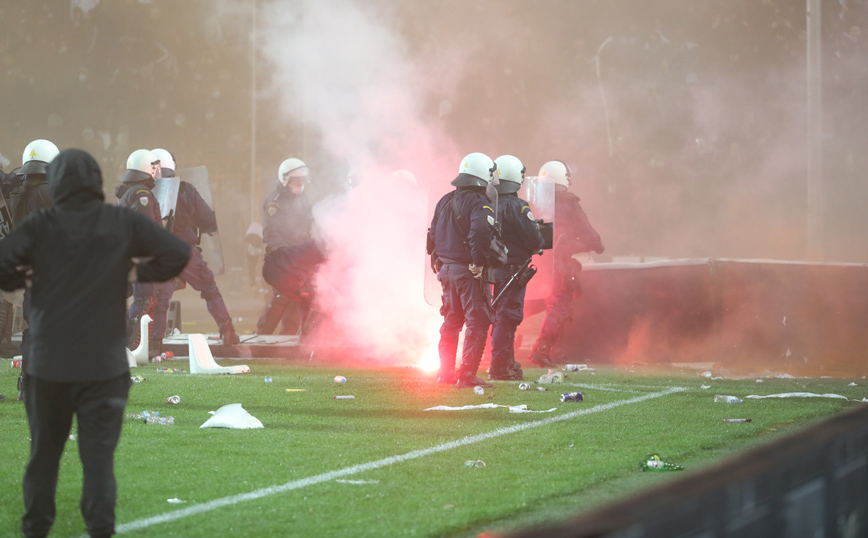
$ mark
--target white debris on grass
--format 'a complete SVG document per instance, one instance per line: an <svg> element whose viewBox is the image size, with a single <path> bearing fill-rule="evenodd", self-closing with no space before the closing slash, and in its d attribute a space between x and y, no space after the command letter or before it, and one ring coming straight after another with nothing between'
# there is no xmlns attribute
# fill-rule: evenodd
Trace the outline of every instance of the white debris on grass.
<svg viewBox="0 0 868 538"><path fill-rule="evenodd" d="M556 407L545 411L536 411L528 410L525 404L515 406L487 403L485 404L460 406L461 407L454 407L442 405L425 409L422 411L456 411L478 409L508 408L510 413L544 413L556 411Z"/></svg>
<svg viewBox="0 0 868 538"><path fill-rule="evenodd" d="M167 499L167 502L171 504L180 504L188 502L177 498L169 498L171 499Z"/></svg>
<svg viewBox="0 0 868 538"><path fill-rule="evenodd" d="M845 396L834 394L820 394L805 392L793 392L789 393L783 393L767 395L749 395L744 397L747 399L755 399L778 398L800 397L801 398L817 397L850 400Z"/></svg>
<svg viewBox="0 0 868 538"><path fill-rule="evenodd" d="M338 479L334 482L341 483L358 485L365 484L377 484L381 481L377 480L356 480L342 479Z"/></svg>

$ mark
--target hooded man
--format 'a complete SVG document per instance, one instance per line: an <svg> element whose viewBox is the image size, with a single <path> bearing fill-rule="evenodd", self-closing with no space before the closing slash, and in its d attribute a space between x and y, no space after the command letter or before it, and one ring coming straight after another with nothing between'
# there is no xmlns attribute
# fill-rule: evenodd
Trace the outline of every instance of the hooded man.
<svg viewBox="0 0 868 538"><path fill-rule="evenodd" d="M191 255L189 246L147 218L124 208L104 204L101 171L92 156L80 150L71 149L61 152L48 167L48 184L55 206L33 213L0 242L0 289L8 291L28 287L31 292L31 351L27 366L25 407L31 435L31 452L23 483L25 511L21 528L26 537L46 537L55 519L55 498L59 464L74 414L77 418L79 453L83 468L83 491L80 505L90 537L114 535L116 490L112 459L121 431L125 407L131 382L125 348L125 319L127 282L130 276L141 282L165 281L180 273ZM136 264L137 258L148 258Z"/></svg>

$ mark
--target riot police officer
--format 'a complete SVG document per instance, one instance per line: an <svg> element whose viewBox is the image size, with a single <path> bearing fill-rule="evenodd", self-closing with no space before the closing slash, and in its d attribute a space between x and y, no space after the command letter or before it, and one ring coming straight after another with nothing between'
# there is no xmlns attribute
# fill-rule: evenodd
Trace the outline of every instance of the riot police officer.
<svg viewBox="0 0 868 538"><path fill-rule="evenodd" d="M489 253L496 217L484 190L491 181L496 165L490 157L481 153L471 153L462 159L458 176L450 183L457 188L446 194L438 201L428 234L428 249L434 263L442 289L442 305L441 310L444 320L440 330L438 383L455 383L457 387L491 386L476 376L491 322L490 288L484 278L484 269L489 263ZM455 367L459 333L466 324L465 337L460 368L456 376Z"/></svg>
<svg viewBox="0 0 868 538"><path fill-rule="evenodd" d="M54 143L43 139L38 139L29 143L25 148L22 155L22 166L12 180L4 186L4 196L9 202L12 225L18 224L34 211L55 205L48 186L47 173L48 165L60 152ZM26 377L28 357L30 353L30 334L29 327L23 331L21 347L22 357L22 370L18 382L18 401L25 401L25 386L24 377ZM29 325L31 290L25 288L22 306L22 316ZM7 323L13 323L11 314L7 319Z"/></svg>
<svg viewBox="0 0 868 538"><path fill-rule="evenodd" d="M580 277L581 263L572 256L576 254L593 251L599 254L605 250L599 234L593 227L581 206L579 197L567 190L571 184L570 170L562 161L549 161L541 167L538 178L539 183L554 183L555 193L554 241L554 281L551 294L546 301L546 316L537 339L528 358L531 362L544 367L552 367L556 365L552 358L552 348L558 341L572 313L572 300L581 294Z"/></svg>
<svg viewBox="0 0 868 538"><path fill-rule="evenodd" d="M240 342L222 296L215 281L214 275L203 258L200 243L201 234L217 232L216 215L194 186L186 181L180 181L172 228L172 233L190 245L192 253L190 260L178 278L200 293L201 298L206 301L207 310L217 324L220 335L224 345L235 345ZM158 285L156 291L156 302L154 308L154 335L149 344L151 356L159 354L161 344L166 332L168 307L175 288L174 283L168 285ZM176 163L173 155L165 149L155 149L151 151L159 161L159 173L162 178L175 177Z"/></svg>
<svg viewBox="0 0 868 538"><path fill-rule="evenodd" d="M115 191L119 206L129 208L145 216L162 227L162 219L159 204L152 191L155 186L155 177L158 171L159 159L148 149L138 149L130 154L127 161L127 170L121 178L121 183ZM131 285L133 289L133 299L127 314L127 330L128 344L131 349L137 346L139 333L137 329L141 317L146 313L153 318L157 290L160 286L171 285L171 283L135 282ZM152 334L150 340L155 339Z"/></svg>
<svg viewBox="0 0 868 538"><path fill-rule="evenodd" d="M310 306L310 277L313 267L306 267L301 278L283 278L289 269L301 259L307 260L309 256L301 255L298 246L305 245L316 251L311 242L313 222L310 202L304 191L309 181L309 169L303 161L297 158L289 158L281 163L278 170L278 184L273 192L269 194L264 203L263 235L266 251L263 267L263 277L268 283L277 282L278 286L273 285L273 295L257 324L257 334L272 334L290 305L304 311ZM317 253L309 259L315 266L321 255ZM284 331L289 323L284 319Z"/></svg>
<svg viewBox="0 0 868 538"><path fill-rule="evenodd" d="M526 284L513 283L506 287L512 278L532 255L540 253L544 242L528 203L517 196L517 191L521 188L525 175L525 167L517 157L506 155L496 158L498 184L494 185L498 193L497 219L502 228L502 238L508 250L507 265L494 269L494 296L499 298L494 306L494 321L491 338L492 354L489 380L523 380L521 365L515 361L514 352L515 332L523 318Z"/></svg>

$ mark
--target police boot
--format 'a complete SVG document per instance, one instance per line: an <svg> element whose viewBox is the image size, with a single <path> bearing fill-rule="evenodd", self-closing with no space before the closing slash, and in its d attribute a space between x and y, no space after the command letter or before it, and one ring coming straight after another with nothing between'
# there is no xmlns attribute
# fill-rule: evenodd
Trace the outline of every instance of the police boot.
<svg viewBox="0 0 868 538"><path fill-rule="evenodd" d="M472 368L462 364L457 374L456 387L461 388L465 388L478 386L485 387L490 387L491 385L476 375L478 369Z"/></svg>
<svg viewBox="0 0 868 538"><path fill-rule="evenodd" d="M551 353L551 345L543 340L538 340L533 346L532 351L528 357L529 361L541 367L548 368L556 367L556 364L552 361L550 353Z"/></svg>
<svg viewBox="0 0 868 538"><path fill-rule="evenodd" d="M488 380L519 381L523 380L523 374L520 363L515 362L510 355L505 357L492 358L492 364L489 370Z"/></svg>
<svg viewBox="0 0 868 538"><path fill-rule="evenodd" d="M236 345L240 343L240 339L237 334L230 318L220 323L218 327L223 344L223 345L232 346Z"/></svg>

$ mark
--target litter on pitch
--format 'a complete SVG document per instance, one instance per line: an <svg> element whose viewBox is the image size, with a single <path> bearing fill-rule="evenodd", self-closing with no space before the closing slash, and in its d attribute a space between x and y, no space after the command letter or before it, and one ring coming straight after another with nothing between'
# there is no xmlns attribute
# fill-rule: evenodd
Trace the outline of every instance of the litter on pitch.
<svg viewBox="0 0 868 538"><path fill-rule="evenodd" d="M244 409L240 403L226 405L218 409L200 428L217 428L240 429L253 429L264 428L263 424Z"/></svg>
<svg viewBox="0 0 868 538"><path fill-rule="evenodd" d="M477 409L485 409L508 408L510 413L543 413L554 412L557 408L552 408L548 410L538 411L528 410L527 405L523 404L514 406L489 403L484 404L460 406L461 407L453 407L442 405L424 409L424 411L457 411Z"/></svg>
<svg viewBox="0 0 868 538"><path fill-rule="evenodd" d="M203 334L190 334L188 338L188 342L190 369L190 374L235 374L250 373L250 368L246 365L221 367L215 362L205 337Z"/></svg>

